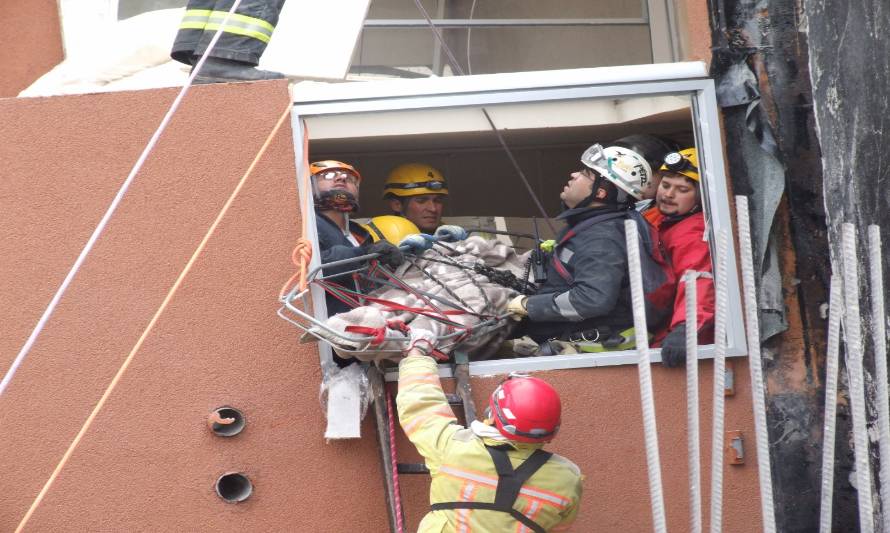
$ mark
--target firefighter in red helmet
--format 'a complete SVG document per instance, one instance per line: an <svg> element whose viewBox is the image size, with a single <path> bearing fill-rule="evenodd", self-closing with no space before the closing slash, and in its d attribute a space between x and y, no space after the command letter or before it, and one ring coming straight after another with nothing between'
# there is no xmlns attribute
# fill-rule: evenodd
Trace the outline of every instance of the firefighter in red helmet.
<svg viewBox="0 0 890 533"><path fill-rule="evenodd" d="M432 477L430 492L431 510L422 520L418 533L448 531L531 531L536 533L565 530L574 520L579 508L583 477L575 464L565 458L542 449L558 432L561 421L561 402L558 392L543 379L514 374L497 387L491 396L485 421L473 421L468 428L460 426L449 406L439 380L436 361L424 354L423 339L416 340L399 366L399 390L397 401L400 422L406 434L424 458Z"/></svg>

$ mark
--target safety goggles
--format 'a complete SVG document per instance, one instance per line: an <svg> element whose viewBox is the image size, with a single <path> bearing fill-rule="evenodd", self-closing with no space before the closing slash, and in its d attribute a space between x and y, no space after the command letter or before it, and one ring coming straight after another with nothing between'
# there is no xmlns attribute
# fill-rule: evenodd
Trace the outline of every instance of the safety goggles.
<svg viewBox="0 0 890 533"><path fill-rule="evenodd" d="M391 183L387 185L387 188L402 189L408 190L422 188L433 190L441 190L447 188L445 181L428 181L426 182L404 183Z"/></svg>
<svg viewBox="0 0 890 533"><path fill-rule="evenodd" d="M348 182L354 185L357 185L359 181L358 177L352 173L344 170L334 169L336 170L328 170L317 173L314 177L330 181L340 178L344 178Z"/></svg>
<svg viewBox="0 0 890 533"><path fill-rule="evenodd" d="M668 170L679 173L686 171L690 171L699 174L699 169L687 158L678 152L671 152L664 157L664 165Z"/></svg>

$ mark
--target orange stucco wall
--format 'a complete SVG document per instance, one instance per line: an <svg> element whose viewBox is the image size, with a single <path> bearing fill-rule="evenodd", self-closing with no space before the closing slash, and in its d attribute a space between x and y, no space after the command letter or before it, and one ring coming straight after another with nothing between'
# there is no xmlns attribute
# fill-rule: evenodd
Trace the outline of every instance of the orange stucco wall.
<svg viewBox="0 0 890 533"><path fill-rule="evenodd" d="M0 34L0 73L0 98L14 96L63 60L63 53L57 0L29 0L25 2L4 2L0 14L3 30Z"/></svg>
<svg viewBox="0 0 890 533"><path fill-rule="evenodd" d="M386 531L387 521L372 417L365 421L363 440L326 443L322 437L325 421L318 402L319 368L316 347L297 343L299 332L275 315L277 290L292 272L289 253L300 229L290 126L280 132L167 309L29 523L31 531L321 531ZM0 477L0 530L11 530L23 516L143 330L289 101L284 82L196 86L183 104L0 403L0 445L4 475ZM176 94L174 89L49 98L0 100L0 206L0 324L0 369L6 371ZM574 459L587 475L582 513L575 531L651 531L641 413L635 365L546 373L566 398L565 424L553 450ZM653 366L669 529L686 530L687 512L684 373ZM747 465L725 467L725 531L757 531L759 511L747 366L735 362L736 395L727 399L726 430L741 429L746 437ZM227 440L213 436L204 425L208 411L225 403L245 411L249 423L243 434ZM255 485L255 495L241 505L225 504L212 492L215 478L232 469L248 473ZM426 507L426 478L404 476L402 482L409 523L415 527ZM709 462L710 400L702 399L703 462ZM496 378L473 380L479 404L497 382ZM402 439L398 451L407 458L412 448ZM709 396L711 385L702 381L702 396ZM709 487L708 469L703 469L703 487ZM701 379L710 380L708 362Z"/></svg>

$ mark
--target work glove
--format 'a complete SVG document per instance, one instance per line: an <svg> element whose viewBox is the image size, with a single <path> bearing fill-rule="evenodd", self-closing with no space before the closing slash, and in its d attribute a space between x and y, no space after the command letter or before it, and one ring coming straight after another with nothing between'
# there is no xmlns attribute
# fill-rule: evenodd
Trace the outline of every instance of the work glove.
<svg viewBox="0 0 890 533"><path fill-rule="evenodd" d="M399 248L408 247L413 254L418 255L427 250L431 249L436 239L432 236L427 234L412 234L403 238L399 243Z"/></svg>
<svg viewBox="0 0 890 533"><path fill-rule="evenodd" d="M404 261L404 254L400 249L384 239L366 246L365 250L366 254L370 254L375 253L379 254L378 262L392 269L398 268Z"/></svg>
<svg viewBox="0 0 890 533"><path fill-rule="evenodd" d="M409 342L408 347L405 351L406 355L429 355L435 347L436 341L436 337L434 333L428 330L421 328L411 328L409 332Z"/></svg>
<svg viewBox="0 0 890 533"><path fill-rule="evenodd" d="M686 323L681 323L671 330L661 343L661 354L663 366L670 368L677 367L685 364L686 358Z"/></svg>
<svg viewBox="0 0 890 533"><path fill-rule="evenodd" d="M515 297L508 303L507 310L513 320L519 321L528 316L527 303L528 297L524 295L519 295Z"/></svg>
<svg viewBox="0 0 890 533"><path fill-rule="evenodd" d="M443 242L453 242L465 240L468 236L467 231L462 227L455 225L440 225L433 235Z"/></svg>

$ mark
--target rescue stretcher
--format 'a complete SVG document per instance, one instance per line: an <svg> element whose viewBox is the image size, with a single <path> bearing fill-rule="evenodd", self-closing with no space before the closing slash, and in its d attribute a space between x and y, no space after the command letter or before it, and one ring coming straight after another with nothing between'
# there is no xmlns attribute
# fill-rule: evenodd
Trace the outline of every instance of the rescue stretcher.
<svg viewBox="0 0 890 533"><path fill-rule="evenodd" d="M307 272L305 289L296 284L281 294L278 315L304 332L302 337L303 343L313 339L328 343L341 356L367 360L372 352L377 359L400 357L409 347L412 338L407 334L411 323L387 324L387 328L348 327L346 332L335 330L324 320L320 320L311 312L312 286L319 287L353 306L371 304L379 306L386 312L405 312L429 318L444 323L450 331L434 337L432 354L441 360L447 360L451 352L485 335L489 335L512 324L508 312L485 314L469 310L470 314L478 316L482 319L470 327L450 319L454 314L468 311L452 299L411 287L396 275L394 271L377 262L379 254L368 254L318 265ZM422 308L413 308L371 296L380 287L401 288L420 297L427 305ZM407 248L403 248L408 261L436 261L428 251L421 255L411 254ZM332 281L333 277L341 279L347 276L353 276L355 290ZM488 273L493 277L500 275L511 276L509 272L488 268ZM374 291L362 292L359 280L375 287ZM470 265L460 266L478 275L482 266L474 270ZM348 268L327 275L324 271L338 268ZM434 247L444 246L444 243L435 242ZM397 331L402 334L386 334ZM381 349L384 345L390 348Z"/></svg>

